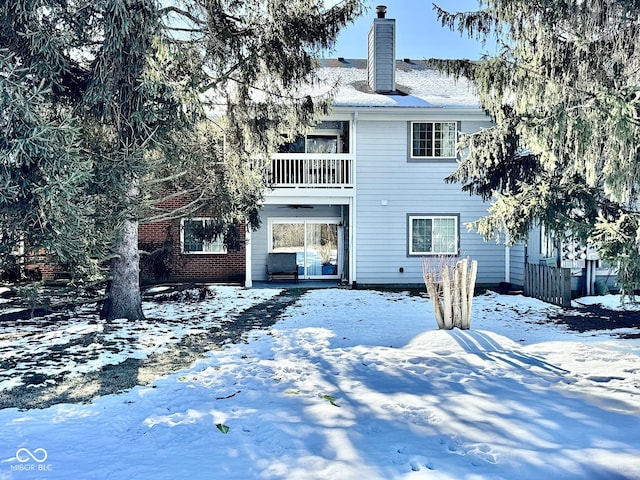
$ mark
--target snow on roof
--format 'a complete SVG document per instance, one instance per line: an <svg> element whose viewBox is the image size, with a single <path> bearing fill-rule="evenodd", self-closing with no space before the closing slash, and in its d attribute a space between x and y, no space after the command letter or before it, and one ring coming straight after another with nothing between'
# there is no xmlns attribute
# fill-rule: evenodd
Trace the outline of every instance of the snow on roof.
<svg viewBox="0 0 640 480"><path fill-rule="evenodd" d="M338 88L334 103L335 107L448 107L479 108L480 104L472 85L466 78L456 79L427 66L423 62L396 60L396 92L392 94L381 94L370 90L367 81L367 61L363 59L322 59L318 73L319 77L329 85L338 84Z"/></svg>

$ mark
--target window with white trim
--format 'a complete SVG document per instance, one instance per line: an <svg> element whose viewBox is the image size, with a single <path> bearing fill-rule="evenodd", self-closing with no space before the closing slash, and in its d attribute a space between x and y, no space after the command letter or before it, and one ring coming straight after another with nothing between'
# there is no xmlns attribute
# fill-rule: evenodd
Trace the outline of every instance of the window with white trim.
<svg viewBox="0 0 640 480"><path fill-rule="evenodd" d="M224 244L222 235L218 235L214 240L206 240L205 238L211 235L211 231L214 224L213 220L209 218L191 218L191 219L181 219L181 244L183 253L196 254L222 254L227 253L226 248Z"/></svg>
<svg viewBox="0 0 640 480"><path fill-rule="evenodd" d="M459 238L458 231L458 216L426 215L408 215L408 227L409 239L408 251L409 255L432 255L436 254L457 255Z"/></svg>
<svg viewBox="0 0 640 480"><path fill-rule="evenodd" d="M456 154L457 122L411 122L411 158L454 158Z"/></svg>

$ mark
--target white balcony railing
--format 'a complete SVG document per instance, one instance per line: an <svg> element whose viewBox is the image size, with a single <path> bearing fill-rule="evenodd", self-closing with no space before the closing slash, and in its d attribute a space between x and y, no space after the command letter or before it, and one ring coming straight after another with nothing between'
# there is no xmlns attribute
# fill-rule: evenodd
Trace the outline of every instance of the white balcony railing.
<svg viewBox="0 0 640 480"><path fill-rule="evenodd" d="M293 188L297 187L314 188L344 188L353 186L353 158L348 154L277 154L272 157L270 174L273 187Z"/></svg>

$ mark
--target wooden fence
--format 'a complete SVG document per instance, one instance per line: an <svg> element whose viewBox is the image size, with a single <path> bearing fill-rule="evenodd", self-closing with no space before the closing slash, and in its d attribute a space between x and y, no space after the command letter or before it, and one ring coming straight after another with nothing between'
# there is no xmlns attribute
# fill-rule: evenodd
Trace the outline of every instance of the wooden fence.
<svg viewBox="0 0 640 480"><path fill-rule="evenodd" d="M525 264L525 280L524 291L525 295L539 299L546 302L562 306L571 306L571 270L567 268L562 268L533 264Z"/></svg>

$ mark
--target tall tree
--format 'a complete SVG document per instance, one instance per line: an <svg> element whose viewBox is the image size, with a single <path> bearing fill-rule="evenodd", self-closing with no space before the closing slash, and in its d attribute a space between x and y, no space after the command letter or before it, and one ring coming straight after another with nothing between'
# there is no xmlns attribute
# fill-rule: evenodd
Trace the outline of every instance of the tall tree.
<svg viewBox="0 0 640 480"><path fill-rule="evenodd" d="M498 237L506 233L512 241L524 239L537 222L561 238L570 234L597 247L602 258L618 268L618 277L625 293L632 293L640 280L640 215L638 194L640 165L640 2L628 0L536 0L481 0L476 12L450 13L435 6L443 25L482 40L497 38L500 53L476 62L467 60L447 61L432 60L431 64L449 73L470 78L475 85L483 106L495 121L495 126L461 138L469 153L449 180L461 182L465 190L494 200L488 215L474 224L487 237Z"/></svg>
<svg viewBox="0 0 640 480"><path fill-rule="evenodd" d="M18 0L0 5L0 44L22 72L21 81L43 86L43 111L68 113L70 120L55 131L63 135L65 125L72 125L75 136L67 136L68 150L62 142L57 149L77 155L81 162L66 158L58 173L71 176L80 192L69 191L70 200L85 199L84 209L74 209L72 202L55 200L79 220L69 236L82 239L87 231L93 239L76 251L88 252L86 257L99 258L100 249L110 257L108 296L103 309L104 318L143 318L139 290L138 223L146 213L157 218L174 214L156 209L160 200L175 188L191 200L179 214L190 215L207 206L215 212L220 222L213 234L232 239L227 227L247 218L252 228L258 226L257 205L266 184L262 159L274 150L282 134L303 130L328 109L328 96L295 95L303 85L314 84L317 53L333 44L340 28L352 21L362 8L359 0L345 0L327 10L323 0L301 1L267 0L179 0L163 2L152 0ZM36 206L16 197L6 207L15 216L19 208L30 210ZM45 154L35 150L27 155L28 161L37 166L46 164ZM40 186L44 192L52 192L58 180L45 175ZM16 172L16 182L34 181L30 169ZM90 175L72 174L88 164ZM50 213L45 205L40 212L47 219ZM34 117L36 128L46 119ZM37 246L40 235L28 238ZM74 250L52 249L56 254ZM224 141L224 155L218 146Z"/></svg>

